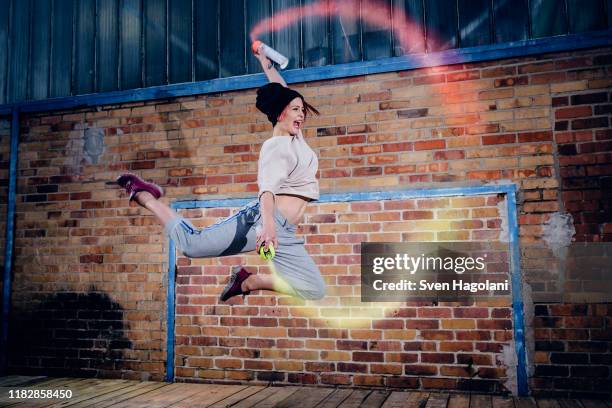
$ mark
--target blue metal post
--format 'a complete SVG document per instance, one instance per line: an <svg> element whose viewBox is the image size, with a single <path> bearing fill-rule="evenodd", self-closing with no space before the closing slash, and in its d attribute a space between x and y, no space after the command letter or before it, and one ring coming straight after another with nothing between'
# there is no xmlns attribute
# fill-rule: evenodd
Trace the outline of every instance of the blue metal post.
<svg viewBox="0 0 612 408"><path fill-rule="evenodd" d="M176 257L175 253L176 253L174 242L170 239L168 248L169 252L169 265L167 295L167 347L166 380L168 382L174 382L174 369L175 329L175 297Z"/></svg>
<svg viewBox="0 0 612 408"><path fill-rule="evenodd" d="M514 335L515 339L515 346L517 358L517 390L519 396L525 396L529 394L526 362L525 343L525 328L521 278L520 259L518 221L516 213L516 193L514 188L507 193L509 237L511 265L512 298Z"/></svg>
<svg viewBox="0 0 612 408"><path fill-rule="evenodd" d="M5 374L7 367L8 343L9 318L11 294L12 272L12 267L14 240L14 228L17 174L18 152L20 127L19 120L19 110L14 108L12 112L11 132L9 179L9 190L7 204L7 215L5 235L4 271L3 280L2 311L2 331L0 341L0 371Z"/></svg>

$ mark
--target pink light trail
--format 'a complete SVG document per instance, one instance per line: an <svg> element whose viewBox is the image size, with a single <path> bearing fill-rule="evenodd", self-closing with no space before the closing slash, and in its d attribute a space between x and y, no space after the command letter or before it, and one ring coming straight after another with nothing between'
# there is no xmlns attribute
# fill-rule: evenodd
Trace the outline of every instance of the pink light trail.
<svg viewBox="0 0 612 408"><path fill-rule="evenodd" d="M338 16L350 19L360 19L359 0L322 0L305 6L288 8L279 12L268 18L262 20L255 25L250 34L251 42L255 41L261 34L271 31L278 31L287 27L306 16L317 16L321 17L332 16ZM405 52L411 52L419 42L415 43L410 39L422 37L422 27L407 16L403 9L396 6L393 10L393 21L392 28L395 38ZM388 17L391 10L387 4L374 0L361 0L361 19L371 25L383 29L390 29Z"/></svg>

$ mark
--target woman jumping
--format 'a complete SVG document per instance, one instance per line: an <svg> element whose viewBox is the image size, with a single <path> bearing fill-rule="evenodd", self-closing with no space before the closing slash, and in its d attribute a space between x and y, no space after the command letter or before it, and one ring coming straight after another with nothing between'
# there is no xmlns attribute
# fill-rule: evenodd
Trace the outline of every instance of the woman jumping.
<svg viewBox="0 0 612 408"><path fill-rule="evenodd" d="M250 202L234 215L216 224L200 230L158 199L163 195L163 190L155 184L146 182L134 174L126 173L117 178L117 183L129 193L130 199L153 212L164 227L165 231L185 256L195 258L226 256L256 250L263 245L267 251L270 244L274 246L275 254L273 261L276 270L274 275L252 274L240 266L234 267L229 281L219 297L222 302L236 295L246 295L255 289L271 290L309 300L321 299L325 292L325 285L318 268L304 248L304 239L295 237L296 224L302 217L308 202L319 198L319 186L316 177L318 162L316 155L303 138L301 129L308 113L319 114L298 92L286 87L286 83L263 53L255 53L270 83L258 89L256 107L267 116L273 126L273 135L263 143L259 156L257 181L259 188L258 200Z"/></svg>

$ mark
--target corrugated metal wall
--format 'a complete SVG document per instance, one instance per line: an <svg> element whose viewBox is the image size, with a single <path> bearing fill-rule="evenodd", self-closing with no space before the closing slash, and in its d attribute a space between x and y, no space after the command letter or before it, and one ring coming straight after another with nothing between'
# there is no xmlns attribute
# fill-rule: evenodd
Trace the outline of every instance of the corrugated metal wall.
<svg viewBox="0 0 612 408"><path fill-rule="evenodd" d="M281 10L316 2L309 0L0 0L0 104L203 80L260 72L260 68L249 50L249 33L255 23ZM412 38L411 50L404 50L390 30L382 30L359 19L307 17L278 32L264 34L261 39L275 47L290 58L289 68L320 66L456 48L606 29L612 26L612 0L378 0L390 7L383 17L391 28L398 17L390 10L398 6L423 27L418 39ZM360 0L356 0L355 14L361 13Z"/></svg>

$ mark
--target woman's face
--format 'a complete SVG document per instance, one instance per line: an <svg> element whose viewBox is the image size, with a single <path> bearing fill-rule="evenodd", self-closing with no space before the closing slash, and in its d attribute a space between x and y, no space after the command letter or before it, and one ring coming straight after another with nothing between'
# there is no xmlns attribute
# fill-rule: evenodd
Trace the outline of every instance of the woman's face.
<svg viewBox="0 0 612 408"><path fill-rule="evenodd" d="M277 126L280 126L280 130L285 131L292 135L297 135L304 122L305 116L305 112L303 104L302 99L297 97L292 100L281 114L277 123Z"/></svg>

